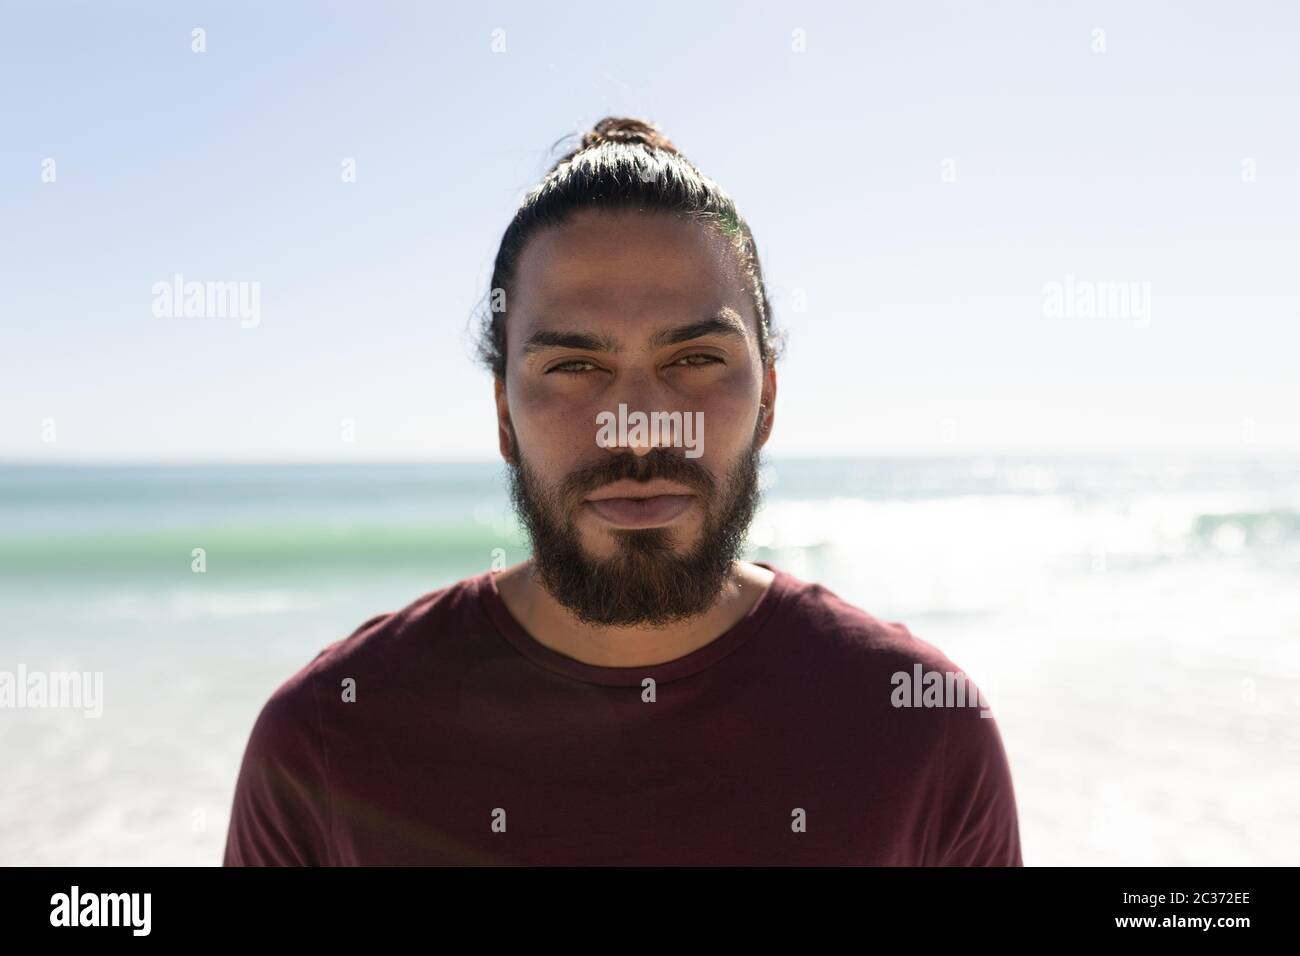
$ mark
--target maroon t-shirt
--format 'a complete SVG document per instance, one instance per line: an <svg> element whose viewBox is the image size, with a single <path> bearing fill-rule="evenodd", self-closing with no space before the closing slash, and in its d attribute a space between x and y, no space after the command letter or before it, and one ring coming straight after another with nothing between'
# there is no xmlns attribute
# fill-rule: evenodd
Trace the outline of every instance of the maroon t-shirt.
<svg viewBox="0 0 1300 956"><path fill-rule="evenodd" d="M977 706L900 706L898 674L959 669L900 623L880 621L826 589L758 561L776 576L747 616L706 646L673 661L652 666L608 667L583 663L539 644L511 616L489 571L425 595L399 611L378 615L326 648L271 695L254 724L238 777L225 850L224 865L1023 865L1011 774L996 723Z"/></svg>

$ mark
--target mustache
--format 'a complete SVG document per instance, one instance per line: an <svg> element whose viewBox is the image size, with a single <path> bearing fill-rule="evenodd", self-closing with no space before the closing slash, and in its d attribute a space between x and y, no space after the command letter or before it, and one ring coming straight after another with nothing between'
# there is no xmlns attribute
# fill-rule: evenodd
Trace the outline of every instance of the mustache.
<svg viewBox="0 0 1300 956"><path fill-rule="evenodd" d="M715 481L708 469L698 463L663 448L654 448L641 457L630 452L610 456L598 463L570 474L562 483L560 494L565 501L579 499L588 493L615 481L630 480L644 483L656 480L674 481L710 497L714 493Z"/></svg>

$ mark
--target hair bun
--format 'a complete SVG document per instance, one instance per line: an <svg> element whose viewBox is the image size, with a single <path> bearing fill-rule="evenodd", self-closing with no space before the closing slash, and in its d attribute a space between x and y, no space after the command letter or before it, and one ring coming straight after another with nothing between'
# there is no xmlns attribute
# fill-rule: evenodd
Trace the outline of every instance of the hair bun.
<svg viewBox="0 0 1300 956"><path fill-rule="evenodd" d="M625 117L604 117L582 137L581 149L587 149L608 142L614 142L634 144L638 143L653 149L661 149L675 154L679 151L660 131L654 124L637 118Z"/></svg>

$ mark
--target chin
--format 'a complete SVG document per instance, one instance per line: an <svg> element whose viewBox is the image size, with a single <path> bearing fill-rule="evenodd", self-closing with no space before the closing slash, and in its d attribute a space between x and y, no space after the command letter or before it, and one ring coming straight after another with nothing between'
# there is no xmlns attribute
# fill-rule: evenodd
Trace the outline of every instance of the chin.
<svg viewBox="0 0 1300 956"><path fill-rule="evenodd" d="M652 537L668 539L674 554L684 557L693 543L696 532L693 528L683 529L673 524L642 529L628 529L599 525L589 534L582 534L583 552L590 560L607 561L628 554L627 546L630 541L637 538L646 539Z"/></svg>

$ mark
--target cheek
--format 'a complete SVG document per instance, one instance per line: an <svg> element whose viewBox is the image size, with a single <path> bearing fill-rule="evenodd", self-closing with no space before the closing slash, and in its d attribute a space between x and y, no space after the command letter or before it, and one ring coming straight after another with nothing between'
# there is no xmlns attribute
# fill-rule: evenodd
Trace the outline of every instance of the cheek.
<svg viewBox="0 0 1300 956"><path fill-rule="evenodd" d="M524 455L550 466L557 463L577 461L589 458L596 449L596 426L597 405L572 393L531 383L511 385L510 415Z"/></svg>
<svg viewBox="0 0 1300 956"><path fill-rule="evenodd" d="M540 377L531 375L511 383L510 388L512 413L521 420L526 419L536 422L546 422L553 425L571 427L589 418L594 421L597 402L591 387L584 387L577 383L553 380L551 376ZM590 416L586 413L591 406Z"/></svg>
<svg viewBox="0 0 1300 956"><path fill-rule="evenodd" d="M705 413L703 418L706 440L719 450L728 450L747 446L752 438L761 388L750 376L738 374L735 378L713 392L697 406Z"/></svg>

